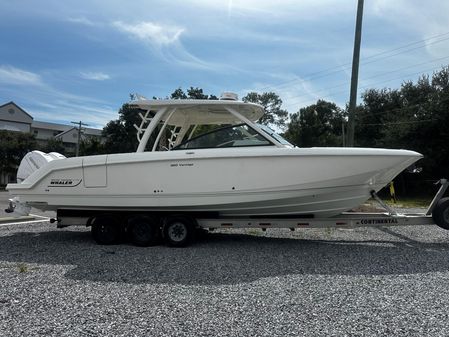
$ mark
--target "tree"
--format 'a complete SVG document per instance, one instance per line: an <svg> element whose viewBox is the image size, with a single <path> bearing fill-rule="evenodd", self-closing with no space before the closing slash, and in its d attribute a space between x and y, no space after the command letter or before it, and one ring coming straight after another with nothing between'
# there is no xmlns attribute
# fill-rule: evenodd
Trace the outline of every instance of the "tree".
<svg viewBox="0 0 449 337"><path fill-rule="evenodd" d="M170 98L173 99L186 99L188 98L184 91L180 88L178 88L171 94Z"/></svg>
<svg viewBox="0 0 449 337"><path fill-rule="evenodd" d="M170 96L171 99L204 99L217 100L218 98L217 96L204 94L203 89L196 87L189 87L191 88L187 89L187 94L184 92L182 88L177 88Z"/></svg>
<svg viewBox="0 0 449 337"><path fill-rule="evenodd" d="M64 155L67 155L65 147L61 139L49 138L46 142L44 146L43 144L42 151L48 153L53 152L57 152Z"/></svg>
<svg viewBox="0 0 449 337"><path fill-rule="evenodd" d="M449 164L449 132L447 126L449 122L449 67L445 67L430 76L426 75L420 77L416 82L408 81L404 82L399 89L371 89L364 92L362 96L363 100L359 108L356 132L356 141L359 146L395 148L414 150L423 154L425 158L417 164L423 167L423 173L417 176L401 175L400 180L404 181L403 185L411 186L418 190L426 190L423 180L435 180L447 176L447 168Z"/></svg>
<svg viewBox="0 0 449 337"><path fill-rule="evenodd" d="M80 146L80 156L96 155L105 153L106 151L105 147L101 140L95 137L89 137L91 138L84 139L81 141Z"/></svg>
<svg viewBox="0 0 449 337"><path fill-rule="evenodd" d="M20 162L27 152L28 153L36 148L36 141L33 135L29 133L16 132L12 131L4 130L0 130L0 171L4 173L15 173Z"/></svg>
<svg viewBox="0 0 449 337"><path fill-rule="evenodd" d="M270 126L273 126L279 128L285 127L286 122L288 117L288 112L281 108L282 104L282 101L278 95L273 92L267 92L260 94L254 92L250 92L245 96L241 99L245 102L250 102L259 104L264 107L265 115L259 119L259 123Z"/></svg>
<svg viewBox="0 0 449 337"><path fill-rule="evenodd" d="M362 94L363 104L357 108L356 117L355 145L365 147L385 147L385 141L388 136L390 130L382 125L391 125L399 120L399 112L403 105L401 95L399 90L375 89L369 89ZM392 113L385 113L390 111Z"/></svg>
<svg viewBox="0 0 449 337"><path fill-rule="evenodd" d="M345 123L344 112L334 103L318 99L317 103L301 109L296 113L291 115L291 120L284 135L289 141L301 147L322 146L342 146L342 124Z"/></svg>
<svg viewBox="0 0 449 337"><path fill-rule="evenodd" d="M105 139L104 148L107 153L124 153L136 151L138 145L138 141L136 135L137 131L133 124L140 125L141 121L138 112L145 113L137 108L125 103L123 104L118 113L119 115L119 119L110 121L103 129L102 135Z"/></svg>

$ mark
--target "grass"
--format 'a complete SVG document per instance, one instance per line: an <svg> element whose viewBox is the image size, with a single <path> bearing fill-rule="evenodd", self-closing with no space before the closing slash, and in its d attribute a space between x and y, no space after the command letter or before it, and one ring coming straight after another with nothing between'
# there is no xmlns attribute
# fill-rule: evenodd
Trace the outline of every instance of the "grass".
<svg viewBox="0 0 449 337"><path fill-rule="evenodd" d="M381 200L389 206L395 208L427 208L432 200L432 198L428 197L429 198L424 197L420 198L401 198L394 203L391 199L383 198ZM375 212L381 210L382 207L373 199L369 199L368 201L353 210L359 212Z"/></svg>
<svg viewBox="0 0 449 337"><path fill-rule="evenodd" d="M20 263L17 265L19 273L25 273L29 271L29 270L28 266L24 263Z"/></svg>
<svg viewBox="0 0 449 337"><path fill-rule="evenodd" d="M261 235L261 230L259 229L255 229L251 228L247 230L247 233L251 235L255 235L257 236Z"/></svg>
<svg viewBox="0 0 449 337"><path fill-rule="evenodd" d="M387 204L387 205L395 207L408 208L427 208L432 200L431 198L406 198L402 199L402 198L395 203L393 202L389 199L383 201Z"/></svg>

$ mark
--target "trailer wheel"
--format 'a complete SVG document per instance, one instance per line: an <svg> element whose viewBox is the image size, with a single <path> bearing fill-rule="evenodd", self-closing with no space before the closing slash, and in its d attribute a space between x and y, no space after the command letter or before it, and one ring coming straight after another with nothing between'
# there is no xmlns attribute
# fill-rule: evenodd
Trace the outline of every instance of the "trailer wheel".
<svg viewBox="0 0 449 337"><path fill-rule="evenodd" d="M440 227L449 230L449 198L443 198L439 200L432 213L432 216L435 223Z"/></svg>
<svg viewBox="0 0 449 337"><path fill-rule="evenodd" d="M117 243L121 237L122 231L122 227L121 229L120 223L116 218L111 215L104 215L96 217L93 221L92 226L92 234L93 238L98 244L103 245L109 245Z"/></svg>
<svg viewBox="0 0 449 337"><path fill-rule="evenodd" d="M148 216L135 216L129 220L129 227L128 232L130 240L134 245L143 247L157 245L159 238L159 225L156 219Z"/></svg>
<svg viewBox="0 0 449 337"><path fill-rule="evenodd" d="M172 216L165 219L163 227L163 234L165 243L169 246L174 247L185 247L193 240L195 228L193 220L187 217L181 216Z"/></svg>

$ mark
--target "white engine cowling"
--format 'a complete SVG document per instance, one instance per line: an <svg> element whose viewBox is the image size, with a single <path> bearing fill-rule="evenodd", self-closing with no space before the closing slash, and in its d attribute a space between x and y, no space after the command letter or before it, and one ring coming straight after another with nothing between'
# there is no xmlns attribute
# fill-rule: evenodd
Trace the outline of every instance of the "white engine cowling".
<svg viewBox="0 0 449 337"><path fill-rule="evenodd" d="M67 158L61 154L56 152L46 153L39 151L35 150L26 154L22 159L17 172L17 183L21 183L30 175L41 167L45 165L49 162L55 160Z"/></svg>

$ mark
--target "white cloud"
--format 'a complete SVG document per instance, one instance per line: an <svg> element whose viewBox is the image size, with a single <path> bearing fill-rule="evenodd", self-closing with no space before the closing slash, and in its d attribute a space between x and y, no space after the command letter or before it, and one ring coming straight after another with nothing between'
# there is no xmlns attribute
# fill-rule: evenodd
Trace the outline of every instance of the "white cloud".
<svg viewBox="0 0 449 337"><path fill-rule="evenodd" d="M83 79L99 81L102 81L107 80L111 78L110 75L100 72L81 72L80 75Z"/></svg>
<svg viewBox="0 0 449 337"><path fill-rule="evenodd" d="M388 21L407 33L413 32L419 34L424 39L426 39L426 51L434 57L440 57L449 54L449 46L446 40L447 36L443 36L448 30L447 22L449 21L449 2L437 0L429 0L425 2L416 0L398 0L394 1L386 0L375 0L368 9L378 16ZM431 38L437 36L442 36L440 38Z"/></svg>
<svg viewBox="0 0 449 337"><path fill-rule="evenodd" d="M77 120L84 120L96 127L101 127L106 124L109 120L116 118L116 109L112 108L107 102L95 98L73 94L56 88L43 81L41 77L37 74L7 65L0 65L0 90L5 96L21 105L37 119L68 121L74 118ZM92 73L89 75L101 75L109 77L108 75L100 73Z"/></svg>
<svg viewBox="0 0 449 337"><path fill-rule="evenodd" d="M21 85L25 84L28 85L41 85L42 83L41 79L39 75L35 73L27 71L7 65L0 65L0 83L8 84Z"/></svg>
<svg viewBox="0 0 449 337"><path fill-rule="evenodd" d="M184 29L176 26L162 25L151 22L141 22L137 24L127 24L121 21L113 22L113 26L121 31L129 34L141 40L148 42L154 46L158 47L165 46L172 44L178 41L180 36L184 31Z"/></svg>
<svg viewBox="0 0 449 337"><path fill-rule="evenodd" d="M86 123L91 127L98 128L102 128L112 119L117 119L117 110L105 104L89 102L89 99L75 100L62 98L64 99L56 99L50 103L37 101L33 102L38 107L38 111L34 112L32 111L37 109L31 109L33 116L38 119L53 120L57 120L62 123L68 123L72 120L81 120Z"/></svg>
<svg viewBox="0 0 449 337"><path fill-rule="evenodd" d="M95 26L96 24L96 23L90 20L85 17L71 17L66 19L66 21L73 23L80 24L88 26Z"/></svg>
<svg viewBox="0 0 449 337"><path fill-rule="evenodd" d="M332 0L303 0L299 1L295 0L285 0L281 1L265 0L229 0L226 2L222 1L188 0L183 3L191 3L197 7L204 8L212 8L216 10L226 11L228 17L237 16L257 16L261 15L268 16L272 19L275 18L283 20L289 17L299 18L308 20L319 19L326 15L331 15L335 16L340 13L356 7L356 4L350 1Z"/></svg>
<svg viewBox="0 0 449 337"><path fill-rule="evenodd" d="M190 53L183 45L180 40L181 35L186 29L176 26L162 25L151 22L143 22L133 25L117 21L112 23L117 29L128 34L133 37L152 47L154 54L168 63L179 65L185 67L200 69L218 72L223 71L238 71L240 70L227 64L222 64L206 61Z"/></svg>
<svg viewBox="0 0 449 337"><path fill-rule="evenodd" d="M296 75L285 75L273 74L272 78L282 78L284 84L276 85L265 83L255 83L252 89L245 89L239 94L243 97L250 91L260 92L259 93L270 91L274 92L279 95L283 102L282 107L287 110L290 114L297 112L300 108L314 103L324 95L317 94L321 92L309 81L303 79Z"/></svg>

